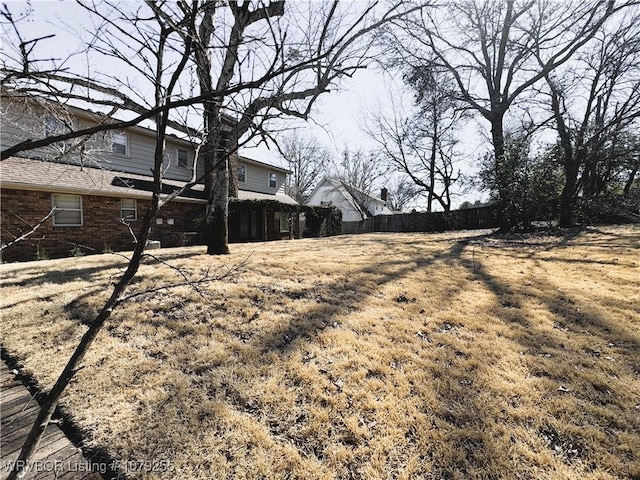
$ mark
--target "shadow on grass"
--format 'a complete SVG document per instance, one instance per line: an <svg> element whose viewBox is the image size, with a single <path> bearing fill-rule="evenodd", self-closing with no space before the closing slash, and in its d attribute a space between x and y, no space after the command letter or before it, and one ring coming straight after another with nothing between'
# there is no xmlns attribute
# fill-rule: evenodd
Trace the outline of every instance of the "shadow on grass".
<svg viewBox="0 0 640 480"><path fill-rule="evenodd" d="M541 279L527 285L514 285L490 273L481 260L468 259L468 245L487 240L486 235L458 240L446 253L417 257L409 261L385 261L353 272L346 284L336 286L330 293L339 305L348 305L339 309L324 304L312 309L307 317L290 320L287 324L276 326L269 334L257 339L261 351L275 350L284 354L300 341L313 342L316 334L331 324L332 320L346 309L357 308L360 302L375 293L375 289L362 288L374 279L380 285L396 282L421 268L442 268L442 264L460 265L484 284L494 297L492 315L509 326L506 336L516 345L520 344L530 376L548 379L552 382L541 395L551 402L562 405L556 416L527 426L529 432L569 469L577 468L576 472L589 472L598 467L594 456L594 436L607 447L603 449L630 465L637 464L638 457L624 446L620 447L611 431L628 431L636 423L628 406L632 401L624 385L607 383L603 376L606 367L594 366L593 358L601 358L603 348L613 346L632 375L640 345L638 337L628 329L595 313L588 303L557 293L558 287L551 282ZM463 477L502 478L508 473L502 470L491 470L488 465L509 465L517 471L522 465L514 464L509 452L510 444L532 442L522 438L515 440L496 426L496 413L514 409L486 390L491 369L485 367L469 368L465 353L450 348L442 351L446 362L446 378L434 390L441 403L436 422L448 446L442 450L432 445L425 454L429 459L433 474L448 478ZM553 330L542 329L535 318L528 318L523 312L524 302L531 299L531 287L543 293L533 294L556 319ZM580 229L558 238L556 248L565 248L575 241L584 230ZM625 420L618 422L613 418L618 411L626 409ZM584 259L584 263L620 264ZM358 293L344 299L344 290ZM449 301L454 301L457 292L449 292ZM626 472L632 476L639 473L630 467ZM592 405L600 406L603 410L595 413ZM522 424L522 419L509 419L516 424ZM565 259L571 263L581 264L579 260ZM585 431L584 421L593 426ZM379 274L391 268L392 273Z"/></svg>
<svg viewBox="0 0 640 480"><path fill-rule="evenodd" d="M2 287L35 287L47 284L62 284L74 281L82 281L93 282L103 278L105 270L119 268L124 270L128 264L128 259L118 254L102 254L104 261L97 265L91 267L83 266L71 268L62 267L60 263L68 259L51 260L46 262L29 262L25 264L6 264L11 268L5 274L5 278L2 282ZM168 262L179 259L185 259L204 254L202 247L189 247L193 250L176 252L156 251L151 252L162 260ZM93 255L77 260L81 262L85 259L93 263L98 261L98 255ZM151 257L146 257L141 264L154 264L158 261ZM11 280L11 277L28 277L21 280Z"/></svg>
<svg viewBox="0 0 640 480"><path fill-rule="evenodd" d="M232 380L252 385L241 376L246 365L267 368L274 359L291 355L317 342L320 333L332 328L343 328L340 322L343 314L357 311L368 298L376 296L384 286L397 284L410 275L435 269L459 267L491 293L490 314L507 327L503 333L522 354L522 361L530 376L549 381L540 397L556 405L542 420L519 416L517 395L511 398L493 389L492 382L502 352L491 351L489 343L481 354L465 352L464 343L455 338L456 330L465 330L463 317L455 324L434 325L429 349L438 353L430 368L431 382L428 386L437 402L424 404L422 409L428 421L411 425L403 434L408 449L414 451L426 478L534 478L545 471L543 466L531 473L515 452L526 448L535 453L536 445L546 445L549 454L558 458L578 476L595 468L592 440L601 442L612 456L630 465L638 462L637 454L618 445L617 437L626 435L637 436L640 426L631 419L633 412L623 411L624 420L616 421L630 398L622 385L600 381L588 374L594 358L600 360L611 348L630 366L637 361L640 344L633 332L589 310L589 306L559 290L550 280L537 278L528 285L516 285L491 272L491 266L469 248L486 242L487 234L457 239L436 240L439 245L454 244L446 251L426 251L420 237L406 242L413 255L404 259L382 258L364 263L333 284L305 284L293 287L264 284L254 306L258 309L277 295L311 304L300 317L279 309L283 320L251 330L252 315L248 315L242 326L225 325L223 320L214 326L236 342L233 353L208 365L194 365L194 351L186 351L173 359L159 351L148 352L150 359L175 364L213 399L221 398L238 411L266 427L278 441L290 442L303 454L322 462L328 456L332 440L301 437L298 430L306 426L305 398L290 407L299 414L291 425L271 421L269 405L257 403L248 392L232 385ZM331 377L326 396L341 399L348 407L327 420L327 428L345 448L357 451L337 475L344 478L367 478L360 468L372 458L365 441L348 432L343 415L362 407L335 385L336 379ZM205 320L183 316L178 301L173 309L142 321L147 327L165 327L176 340L198 334L193 324ZM555 329L544 328L522 312L533 296L555 319ZM452 282L452 289L440 292L434 300L444 306L456 301L470 281L462 277ZM420 429L435 429L439 441L426 444L420 439ZM577 240L580 232L558 237L555 246L564 248ZM392 236L378 235L374 239L390 249L395 246ZM216 299L213 308L222 319L227 311L223 299ZM80 298L70 310L84 319L84 299ZM509 433L511 425L518 425L535 439ZM216 378L216 371L224 366L232 372L228 378ZM160 414L163 407L160 400L149 408L150 415ZM608 416L597 417L591 404L608 411ZM399 303L413 301L400 296L384 300ZM386 381L383 373L371 372L374 380ZM627 466L629 477L640 472ZM356 247L359 241L355 236L348 242ZM568 344L573 336L577 347ZM400 470L392 470L391 476L397 476ZM527 258L535 259L535 251ZM599 425L604 417L608 423Z"/></svg>
<svg viewBox="0 0 640 480"><path fill-rule="evenodd" d="M341 283L330 287L324 290L316 305L311 307L304 317L292 318L282 325L276 325L271 331L257 339L256 347L263 352L274 351L283 353L294 347L298 347L300 341L312 341L319 332L329 327L334 328L340 326L336 322L338 316L346 312L355 310L368 297L379 291L386 284L395 282L418 269L431 267L438 258L422 256L411 260L399 262L391 260L383 261L369 267L353 272ZM313 289L296 292L293 295L310 298L317 297L317 290ZM379 273L385 270L392 270L392 273Z"/></svg>
<svg viewBox="0 0 640 480"><path fill-rule="evenodd" d="M41 286L47 284L65 284L76 280L90 282L95 281L105 275L103 271L126 266L122 261L104 263L98 266L92 267L65 268L64 270L58 270L56 265L52 265L52 268L43 271L43 267L36 268L32 265L11 271L18 277L28 277L21 280L11 280L7 278L2 282L3 288L20 287L31 288Z"/></svg>
<svg viewBox="0 0 640 480"><path fill-rule="evenodd" d="M550 450L568 466L581 465L587 473L599 465L594 456L594 441L600 442L600 452L605 451L614 455L627 466L621 470L632 479L640 474L639 458L636 453L620 443L616 432L627 432L635 436L637 445L640 427L632 406L637 400L624 383L614 381L619 373L611 373L605 362L620 362L630 378L637 377L640 346L640 338L628 325L609 320L596 313L591 304L560 291L559 286L548 280L537 278L523 285L515 285L489 272L481 259L474 262L463 256L465 244L459 243L451 249L448 261L458 263L477 276L493 294L495 316L509 326L507 337L520 347L531 376L551 380L542 396L555 405L556 414L546 422L534 426L538 434ZM533 288L537 291L533 296L554 318L553 329L542 328L537 318L527 318L522 312L524 301L531 301ZM582 264L598 263L621 266L618 262L608 262L544 257L544 261L563 262ZM560 239L557 246L563 249L588 229L579 229ZM465 402L466 412L473 411L474 400ZM484 412L476 410L472 415L480 419L484 416ZM535 251L526 258L536 258Z"/></svg>

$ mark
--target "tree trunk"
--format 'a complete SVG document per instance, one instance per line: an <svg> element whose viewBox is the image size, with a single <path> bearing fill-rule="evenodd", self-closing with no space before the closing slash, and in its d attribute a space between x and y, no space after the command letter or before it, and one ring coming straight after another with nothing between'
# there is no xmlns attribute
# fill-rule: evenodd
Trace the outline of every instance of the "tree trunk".
<svg viewBox="0 0 640 480"><path fill-rule="evenodd" d="M571 134L563 116L561 105L561 94L556 85L547 74L545 78L551 90L551 105L554 115L563 155L562 163L565 175L565 179L560 201L559 223L560 227L567 228L574 225L574 201L577 188L579 168L582 161L583 130L579 130L577 135L575 149Z"/></svg>
<svg viewBox="0 0 640 480"><path fill-rule="evenodd" d="M630 193L631 187L634 181L636 175L638 171L638 166L636 165L632 170L625 184L623 192L623 196L624 198L628 198Z"/></svg>
<svg viewBox="0 0 640 480"><path fill-rule="evenodd" d="M222 208L214 206L208 205L207 218L205 229L205 235L207 242L207 254L213 255L226 254L230 253L228 246L227 218L228 214L227 208Z"/></svg>
<svg viewBox="0 0 640 480"><path fill-rule="evenodd" d="M510 200L509 177L509 168L505 154L503 123L503 114L497 113L491 120L491 127L492 141L494 149L495 172L499 197L499 224L500 222L499 232L504 233L509 232L515 225L515 217L513 209L513 205Z"/></svg>
<svg viewBox="0 0 640 480"><path fill-rule="evenodd" d="M578 165L573 159L568 162L565 159L565 183L561 194L560 203L560 210L559 227L566 228L573 226L575 221L574 216L574 197L578 175Z"/></svg>
<svg viewBox="0 0 640 480"><path fill-rule="evenodd" d="M229 180L228 162L225 154L220 147L222 142L216 134L207 139L204 151L206 168L205 187L208 202L205 213L204 231L207 248L207 255L230 254L228 246L228 222Z"/></svg>
<svg viewBox="0 0 640 480"><path fill-rule="evenodd" d="M237 154L233 155L229 154L227 155L228 163L229 192L228 194L229 198L238 198L238 182L237 177L238 163L238 159ZM227 148L229 150L228 145Z"/></svg>
<svg viewBox="0 0 640 480"><path fill-rule="evenodd" d="M433 132L432 139L429 166L429 179L428 202L428 212L432 212L432 204L434 196L435 182L435 169L437 154L438 128L437 107L439 106L435 105L433 106L432 115Z"/></svg>
<svg viewBox="0 0 640 480"><path fill-rule="evenodd" d="M202 149L202 158L204 165L205 176L204 180L207 203L204 220L204 239L207 246L207 255L229 254L228 241L228 225L229 177L229 157L227 153L226 138L219 118L220 108L213 102L205 103L205 125L210 133L206 137Z"/></svg>

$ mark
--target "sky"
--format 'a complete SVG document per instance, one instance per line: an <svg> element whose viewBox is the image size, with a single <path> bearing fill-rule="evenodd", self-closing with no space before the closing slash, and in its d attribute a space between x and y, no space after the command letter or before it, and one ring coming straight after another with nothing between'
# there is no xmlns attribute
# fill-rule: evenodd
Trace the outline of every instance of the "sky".
<svg viewBox="0 0 640 480"><path fill-rule="evenodd" d="M399 86L393 78L371 65L365 70L358 71L353 78L342 83L338 89L320 96L312 114L312 118L307 122L302 121L292 122L301 134L315 137L337 155L347 147L352 150L373 148L373 143L363 130L363 125L366 121L367 112L375 107L379 101L383 100L393 91L399 94L400 90ZM278 156L277 152L265 151L261 149L254 154L268 156L275 160Z"/></svg>
<svg viewBox="0 0 640 480"><path fill-rule="evenodd" d="M368 151L376 147L374 140L368 137L363 128L370 112L389 104L392 97L396 99L403 97L403 101L410 101L410 94L402 85L401 81L375 67L373 63L366 69L357 71L353 77L342 82L338 90L321 95L313 111L310 121L293 120L289 126L296 128L302 136L315 137L338 159L344 149ZM80 29L91 30L82 17L83 12L75 3L47 0L38 0L31 3L33 10L30 14L20 25L27 37L30 33L34 37L56 31L56 37L40 45L43 48L53 48L57 57L63 57L66 52L73 51L77 40L63 30ZM276 165L282 165L283 161L275 147L267 148L262 144L259 148L244 148L240 153L245 156ZM466 200L473 201L487 197L471 187L463 196L454 197L454 207ZM472 174L475 170L474 162L467 159L459 165L464 174ZM28 4L21 2L9 2L8 7L16 14L26 9ZM479 138L469 130L463 134L467 138ZM477 143L469 146L469 150L477 150ZM422 204L415 204L419 210Z"/></svg>
<svg viewBox="0 0 640 480"><path fill-rule="evenodd" d="M411 102L411 93L404 87L400 79L371 64L366 70L360 70L348 81L343 83L338 90L321 96L309 122L298 121L292 122L302 135L317 138L337 159L346 147L351 151L360 150L367 151L378 148L376 142L369 137L365 131L365 125L371 113L381 108L391 110L390 103L392 97L403 97L404 103ZM460 137L466 139L462 149L466 157L459 162L458 167L466 176L471 177L477 172L477 164L475 160L483 149L481 135L478 131L483 127L472 121L461 133ZM276 148L267 148L262 144L259 148L245 148L241 153L246 156L269 163L282 165L282 159ZM452 199L454 208L466 200L472 203L477 200L486 201L489 194L479 191L474 185L467 185L464 190L455 190L456 195ZM422 198L410 206L419 210L426 207L426 199Z"/></svg>

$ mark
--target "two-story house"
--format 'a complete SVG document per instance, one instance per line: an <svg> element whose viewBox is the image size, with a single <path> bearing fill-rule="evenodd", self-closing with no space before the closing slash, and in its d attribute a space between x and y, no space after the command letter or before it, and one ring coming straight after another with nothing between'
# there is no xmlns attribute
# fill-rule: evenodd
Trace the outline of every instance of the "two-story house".
<svg viewBox="0 0 640 480"><path fill-rule="evenodd" d="M7 245L26 233L31 232L25 239L3 250L2 257L6 261L67 256L72 252L99 253L104 251L131 250L135 240L133 236L151 198L155 134L153 130L134 125L121 131L111 131L40 148L0 162L0 182L1 196L0 215L2 244ZM229 237L230 242L282 239L294 236L291 218L298 204L283 191L287 170L243 157L234 157L234 163L239 188L238 197L230 200ZM76 129L110 121L109 117L73 107L64 108L3 97L0 141L2 150L30 138L40 138L72 128ZM155 220L150 238L161 242L164 247L202 243L201 220L206 204L203 185L197 184L165 206ZM165 159L163 166L163 193L167 194L182 186L193 177L195 167L198 175L203 171L195 156L195 146L189 141L171 135L166 138Z"/></svg>

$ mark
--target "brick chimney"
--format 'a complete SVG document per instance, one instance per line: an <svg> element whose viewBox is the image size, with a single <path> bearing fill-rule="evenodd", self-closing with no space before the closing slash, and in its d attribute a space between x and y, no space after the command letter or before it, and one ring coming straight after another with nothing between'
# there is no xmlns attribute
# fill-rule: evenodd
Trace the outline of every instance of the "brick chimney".
<svg viewBox="0 0 640 480"><path fill-rule="evenodd" d="M382 188L381 191L380 196L381 200L385 201L386 203L388 195L388 191L387 188Z"/></svg>

